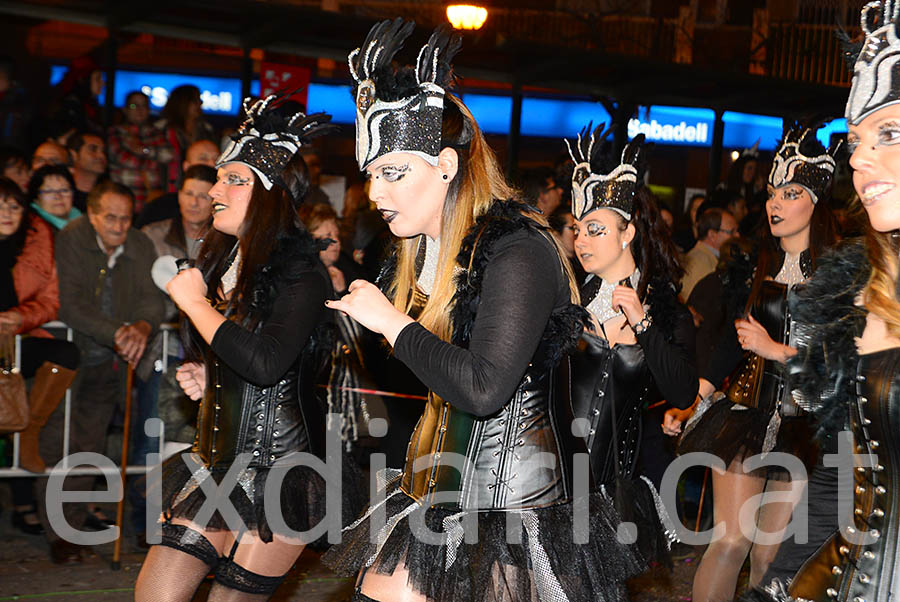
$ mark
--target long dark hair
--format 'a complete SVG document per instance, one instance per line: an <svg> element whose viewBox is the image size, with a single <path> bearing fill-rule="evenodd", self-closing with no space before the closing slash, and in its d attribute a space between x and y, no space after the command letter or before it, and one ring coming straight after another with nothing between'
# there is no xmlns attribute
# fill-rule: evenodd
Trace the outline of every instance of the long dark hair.
<svg viewBox="0 0 900 602"><path fill-rule="evenodd" d="M671 283L678 290L684 271L677 260L678 254L667 227L660 214L657 199L647 187L641 185L635 192L631 223L635 226L635 235L631 244L631 253L636 265L640 270L641 275L637 291L639 297L643 299L646 294L651 281ZM624 230L628 226L624 219L620 217L620 229Z"/></svg>
<svg viewBox="0 0 900 602"><path fill-rule="evenodd" d="M839 239L836 220L830 207L831 197L831 192L830 188L821 196L815 204L810 220L809 251L812 268L815 269L818 260L827 249L837 243ZM771 227L767 227L761 235L757 265L746 309L752 307L763 281L774 275L773 271L781 266L774 265L777 260L783 253L779 241L771 232Z"/></svg>
<svg viewBox="0 0 900 602"><path fill-rule="evenodd" d="M171 92L164 107L161 112L161 117L165 118L170 126L176 127L190 136L193 132L186 132L187 107L194 101L200 99L200 90L194 85L186 84L174 88Z"/></svg>
<svg viewBox="0 0 900 602"><path fill-rule="evenodd" d="M4 254L4 264L8 263L7 267L12 267L24 248L28 232L31 227L31 213L24 196L18 185L8 177L0 176L0 198L8 202L13 201L23 208L20 224L15 232L5 239L1 241Z"/></svg>
<svg viewBox="0 0 900 602"><path fill-rule="evenodd" d="M208 286L208 297L215 302L221 302L218 291L222 276L229 266L235 244L239 244L242 258L240 271L233 294L229 302L229 309L239 320L258 319L260 316L251 316L252 286L255 275L272 259L272 255L281 240L306 231L296 211L309 191L308 171L303 158L297 153L280 174L286 189L275 185L267 191L254 172L254 184L240 236L233 236L211 229L199 253L197 266L203 273Z"/></svg>
<svg viewBox="0 0 900 602"><path fill-rule="evenodd" d="M202 271L207 287L207 296L215 305L224 301L219 293L221 279L233 260L235 245L239 245L242 257L240 270L233 293L224 312L252 331L265 317L257 310L260 300L254 298L255 281L272 262L279 245L285 240L299 237L306 233L306 228L300 220L297 211L309 191L308 171L304 161L298 152L280 173L284 188L274 185L271 190L266 190L259 178L253 173L254 184L240 236L229 235L210 228L198 255L196 267ZM201 338L189 320L182 321L182 336L188 357L194 360L202 358Z"/></svg>

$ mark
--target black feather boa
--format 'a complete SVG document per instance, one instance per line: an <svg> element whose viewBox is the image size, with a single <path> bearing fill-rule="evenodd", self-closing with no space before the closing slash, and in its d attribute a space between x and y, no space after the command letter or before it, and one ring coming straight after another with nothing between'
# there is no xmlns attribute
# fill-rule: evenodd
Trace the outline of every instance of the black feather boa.
<svg viewBox="0 0 900 602"><path fill-rule="evenodd" d="M298 229L280 236L268 262L254 274L250 284L249 314L256 323L265 322L271 314L279 288L297 278L300 274L313 270L321 272L326 281L330 283L330 279L319 259L318 253L325 248L324 241L315 240L305 228Z"/></svg>
<svg viewBox="0 0 900 602"><path fill-rule="evenodd" d="M799 325L800 341L798 345L798 354L788 361L788 369L791 389L799 391L804 399L812 403L819 422L818 436L825 440L845 428L848 412L848 403L854 398L858 354L854 339L863 332L866 314L864 308L855 305L855 299L867 282L871 271L862 240L850 240L820 258L815 275L804 284L793 288L789 296L789 303L793 318Z"/></svg>
<svg viewBox="0 0 900 602"><path fill-rule="evenodd" d="M648 288L647 297L647 302L651 319L655 328L659 328L667 342L673 342L675 327L681 322L676 318L679 314L688 313L687 308L679 301L674 284L663 278L651 278Z"/></svg>
<svg viewBox="0 0 900 602"><path fill-rule="evenodd" d="M753 251L749 253L739 252L734 252L725 265L723 270L719 272L719 277L722 284L722 293L723 303L726 313L726 322L729 323L743 314L749 299L758 258L758 249L754 247Z"/></svg>
<svg viewBox="0 0 900 602"><path fill-rule="evenodd" d="M486 213L478 218L463 240L456 260L461 269L455 276L456 291L451 312L451 321L453 325L452 343L465 347L470 341L480 300L484 274L491 258L494 245L505 236L523 230L549 235L548 230L523 213L529 210L528 205L515 201L496 201ZM552 313L542 338L541 368L545 369L555 365L564 354L574 349L583 330L590 323L588 313L579 305L569 304L566 308Z"/></svg>

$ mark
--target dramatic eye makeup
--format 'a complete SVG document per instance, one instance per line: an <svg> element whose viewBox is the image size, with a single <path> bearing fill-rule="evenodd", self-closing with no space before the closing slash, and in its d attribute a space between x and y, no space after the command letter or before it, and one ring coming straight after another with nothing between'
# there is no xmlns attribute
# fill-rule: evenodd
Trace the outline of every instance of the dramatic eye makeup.
<svg viewBox="0 0 900 602"><path fill-rule="evenodd" d="M410 164L402 164L400 165L385 165L380 168L381 175L389 182L394 182L403 178L406 173L410 171Z"/></svg>
<svg viewBox="0 0 900 602"><path fill-rule="evenodd" d="M607 234L607 229L605 225L595 221L591 221L584 226L584 230L587 236L594 237L602 236ZM573 224L571 227L573 233L577 238L582 228L577 224Z"/></svg>
<svg viewBox="0 0 900 602"><path fill-rule="evenodd" d="M900 143L900 124L896 121L888 121L878 125L878 144L891 145Z"/></svg>
<svg viewBox="0 0 900 602"><path fill-rule="evenodd" d="M900 143L900 122L893 120L889 120L877 125L876 142L875 146L891 146ZM848 150L851 154L856 151L861 144L860 136L850 131L848 135L847 144Z"/></svg>
<svg viewBox="0 0 900 602"><path fill-rule="evenodd" d="M251 183L251 179L241 176L236 173L233 172L226 174L225 183L230 186L243 186L247 185Z"/></svg>
<svg viewBox="0 0 900 602"><path fill-rule="evenodd" d="M802 195L803 190L798 187L788 187L784 192L784 199L789 200L794 200L798 198Z"/></svg>

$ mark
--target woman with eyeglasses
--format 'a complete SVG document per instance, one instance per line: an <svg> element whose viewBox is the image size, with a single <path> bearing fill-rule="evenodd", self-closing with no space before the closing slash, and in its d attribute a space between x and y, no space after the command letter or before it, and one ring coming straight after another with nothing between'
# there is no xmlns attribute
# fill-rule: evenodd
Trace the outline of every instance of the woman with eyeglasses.
<svg viewBox="0 0 900 602"><path fill-rule="evenodd" d="M745 471L744 460L759 455L764 461L769 452L785 452L800 460L808 473L819 457L806 412L787 385L783 366L796 352L796 330L787 306L787 290L810 277L822 252L836 242L837 234L829 203L836 148L826 151L812 129L793 126L786 134L777 152L768 181L769 196L765 208L769 224L749 286L748 302L734 301L730 310L735 327L726 329L707 366L701 370L698 402L688 410L668 410L662 429L671 436L681 431L681 423L689 417L678 449L679 453L704 452L718 456L726 470L712 470L715 522L725 525L724 536L710 543L696 572L693 585L693 599L698 602L734 600L738 575L749 552L751 561L750 586L758 585L777 551L793 510L806 486L806 471L799 474L782 465L766 465ZM740 520L751 498L757 500L758 513L752 514L757 533L766 533L766 539L750 540ZM765 501L757 497L764 492L777 495L777 501ZM728 376L726 392L716 392Z"/></svg>
<svg viewBox="0 0 900 602"><path fill-rule="evenodd" d="M31 202L31 209L50 226L54 235L71 221L83 215L73 204L75 185L69 169L63 165L48 165L40 168L32 174L28 187L28 197Z"/></svg>
<svg viewBox="0 0 900 602"><path fill-rule="evenodd" d="M40 454L39 442L41 430L61 400L75 376L79 361L78 349L70 342L55 339L39 326L56 319L59 306L58 281L50 227L30 211L18 186L7 177L0 177L0 286L0 338L21 336L19 372L26 378L34 378L28 397L29 422L19 437L19 466L31 472L44 473L46 466ZM35 514L36 506L31 479L10 479L14 508L12 524L27 534L36 535L45 532Z"/></svg>

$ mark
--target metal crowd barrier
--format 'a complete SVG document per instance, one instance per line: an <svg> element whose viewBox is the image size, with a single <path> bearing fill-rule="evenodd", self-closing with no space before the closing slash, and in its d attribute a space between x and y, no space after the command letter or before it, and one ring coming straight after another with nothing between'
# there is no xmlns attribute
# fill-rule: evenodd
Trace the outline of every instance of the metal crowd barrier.
<svg viewBox="0 0 900 602"><path fill-rule="evenodd" d="M64 469L68 469L70 475L102 475L105 471L97 467L87 467L69 468L69 448L71 409L71 388L65 392L64 409L63 456L59 466ZM12 463L10 467L0 468L0 478L48 476L53 467L49 465L43 474L30 472L19 467L19 433L13 433L12 438L13 448ZM167 372L168 364L169 339L177 329L177 324L162 324L159 329L162 334L162 354L161 361L163 373ZM41 327L48 330L66 330L65 340L72 342L73 338L73 330L61 321L52 321ZM127 474L144 474L153 466L135 465L130 465L126 467ZM15 367L19 368L21 361L21 335L16 335L15 340ZM158 452L162 458L164 443L164 438L160 435ZM129 436L126 432L122 436ZM118 473L119 469L114 472Z"/></svg>

